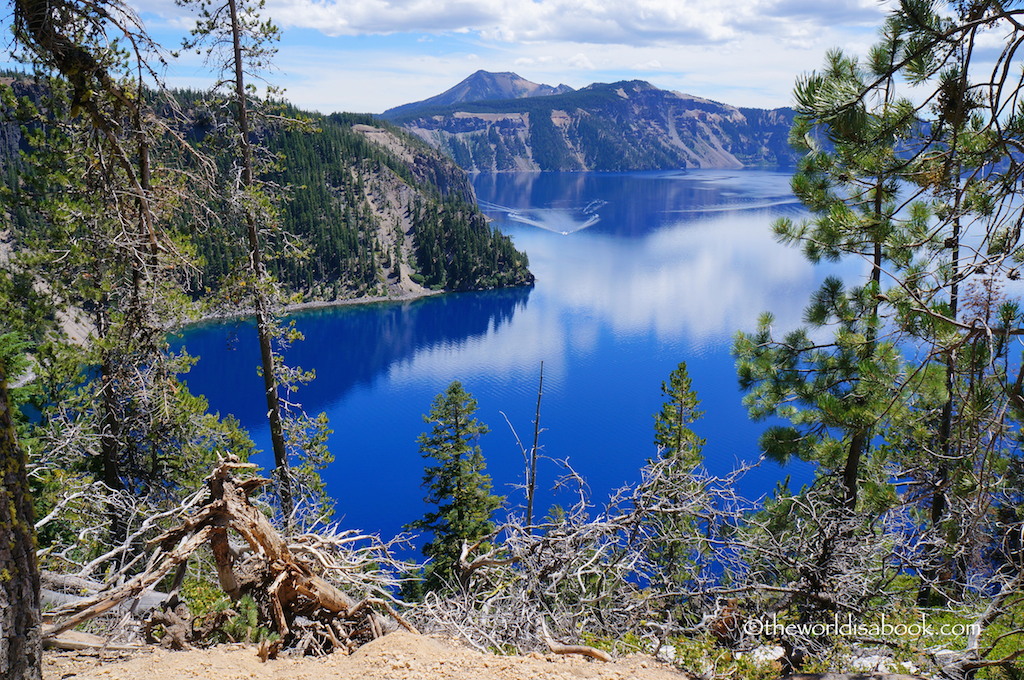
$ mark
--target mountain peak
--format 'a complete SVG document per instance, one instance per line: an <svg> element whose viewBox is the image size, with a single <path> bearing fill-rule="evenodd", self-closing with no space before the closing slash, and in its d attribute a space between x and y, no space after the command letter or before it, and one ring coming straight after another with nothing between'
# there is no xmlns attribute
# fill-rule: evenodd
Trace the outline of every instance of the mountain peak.
<svg viewBox="0 0 1024 680"><path fill-rule="evenodd" d="M508 77L516 79L522 79L519 75L513 72L490 72L480 68L465 80L468 80L475 77L498 77L496 76Z"/></svg>
<svg viewBox="0 0 1024 680"><path fill-rule="evenodd" d="M449 92L456 95L458 88L501 88L502 101L460 103L418 111L394 120L452 157L463 168L470 171L622 171L691 168L737 168L746 165L792 165L797 157L787 142L793 116L792 110L741 109L692 95L664 90L640 79L591 84L582 89L557 96L527 98L513 90L524 82L518 75L479 72Z"/></svg>
<svg viewBox="0 0 1024 680"><path fill-rule="evenodd" d="M424 110L469 102L524 98L560 94L573 91L570 87L561 84L556 87L531 82L512 72L491 72L484 70L478 70L450 89L434 97L390 109L381 114L383 118L393 118Z"/></svg>

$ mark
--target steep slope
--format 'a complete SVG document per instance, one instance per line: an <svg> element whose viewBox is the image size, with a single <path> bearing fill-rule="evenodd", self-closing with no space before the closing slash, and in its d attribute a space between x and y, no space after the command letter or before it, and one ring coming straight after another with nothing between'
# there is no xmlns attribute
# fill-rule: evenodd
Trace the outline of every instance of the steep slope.
<svg viewBox="0 0 1024 680"><path fill-rule="evenodd" d="M616 171L685 168L737 168L749 165L791 166L796 160L786 141L794 113L789 109L741 109L685 94L658 89L645 81L625 81L608 84L595 84L571 93L536 98L469 103L423 111L395 118L396 123L452 157L462 168L472 171L579 170Z"/></svg>
<svg viewBox="0 0 1024 680"><path fill-rule="evenodd" d="M526 98L561 94L574 91L569 86L561 84L556 87L531 82L512 72L495 73L479 70L445 92L422 101L407 104L390 109L381 114L382 118L389 120L410 115L422 111L469 102Z"/></svg>
<svg viewBox="0 0 1024 680"><path fill-rule="evenodd" d="M395 127L367 116L337 114L327 117L286 108L283 115L307 120L307 128L280 126L257 130L262 145L278 159L266 179L283 189L282 229L268 247L267 266L280 282L303 300L328 300L366 296L400 297L432 290L469 290L531 284L526 255L516 250L508 237L492 229L476 207L472 187L463 171L442 154ZM237 269L247 253L243 238L229 225L212 225L199 230L182 224L202 263L202 276L191 281L197 295L216 288ZM25 194L19 151L30 150L16 123L0 124L0 178L16 198L11 216L15 248L20 237L37 228L29 194ZM217 112L209 110L197 92L175 92L175 126L180 137L208 150L222 150L225 144L215 136ZM10 78L0 84L13 87L18 95L39 99L41 92L27 81ZM225 156L215 156L217 163L225 167L230 163ZM209 205L210 213L223 213L221 206Z"/></svg>
<svg viewBox="0 0 1024 680"><path fill-rule="evenodd" d="M337 114L325 117L302 113L316 124L317 131L277 130L267 136L266 145L282 159L282 170L271 179L292 188L283 207L286 231L299 237L311 250L307 258L278 257L268 265L279 279L312 300L365 296L400 296L425 290L473 290L532 283L525 254L517 252L508 238L492 229L474 205L473 190L464 172L435 150L397 129L365 115ZM208 255L207 276L227 274L240 252ZM203 240L200 249L204 255L222 248L221 244Z"/></svg>

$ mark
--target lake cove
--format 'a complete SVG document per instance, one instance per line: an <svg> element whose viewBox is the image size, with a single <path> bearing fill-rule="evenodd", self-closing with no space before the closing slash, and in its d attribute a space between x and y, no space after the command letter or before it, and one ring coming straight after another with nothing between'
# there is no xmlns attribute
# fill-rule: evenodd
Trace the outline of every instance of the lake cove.
<svg viewBox="0 0 1024 680"><path fill-rule="evenodd" d="M533 288L441 295L414 301L314 309L292 316L306 339L287 350L287 363L316 371L317 379L299 391L298 400L310 414L326 411L334 432L329 445L337 461L323 474L344 526L392 535L424 513L421 460L416 441L433 398L457 378L479 401L477 418L491 427L480 443L497 493L505 495L511 508L523 506L524 459L505 417L529 445L540 365L544 361L544 384L538 502L541 517L552 503L573 501L550 490L564 468L549 459L566 459L587 481L593 500L600 504L613 488L637 481L639 468L653 455L653 415L661 406L660 385L680 361L686 361L705 416L692 428L706 440L705 465L712 474L726 474L741 462L758 459L757 438L765 425L750 422L741 403L730 347L736 330L752 330L761 312L772 310L781 332L798 324L809 295L826 274L805 261L798 250L774 243L770 223L780 215L799 217L803 212L789 190L789 173L757 170L665 173L555 173L476 175L474 185L483 211L528 254L537 282ZM213 410L236 415L265 452L269 450L255 334L250 321L231 320L190 329L179 341L201 359L186 379L192 391L206 395ZM764 464L746 477L739 490L750 498L768 493L789 474L795 487L811 478L808 466Z"/></svg>

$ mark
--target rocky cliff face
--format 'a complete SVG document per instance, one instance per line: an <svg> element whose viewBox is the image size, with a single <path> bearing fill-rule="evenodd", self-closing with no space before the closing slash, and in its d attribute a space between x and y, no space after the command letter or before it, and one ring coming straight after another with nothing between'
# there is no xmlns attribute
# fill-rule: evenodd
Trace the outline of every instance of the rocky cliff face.
<svg viewBox="0 0 1024 680"><path fill-rule="evenodd" d="M313 134L285 129L267 136L266 145L282 159L282 173L273 180L293 188L282 212L285 228L306 243L309 251L307 258L271 260L267 265L280 280L311 299L369 296L399 297L431 290L477 290L532 283L525 255L516 250L509 239L489 226L475 206L474 191L466 173L440 152L395 127L366 116L337 114L327 117L311 116L319 129ZM230 258L207 257L207 262L230 262Z"/></svg>
<svg viewBox="0 0 1024 680"><path fill-rule="evenodd" d="M432 289L467 290L529 285L534 279L528 268L525 254L518 252L508 238L492 229L476 208L473 190L465 173L446 158L396 129L356 123L351 130L404 166L408 172L404 179L401 166L377 164L367 169L361 178L354 172L351 177L359 191L362 209L372 215L375 234L375 258L378 268L377 280L381 286L375 293L391 297L418 295Z"/></svg>
<svg viewBox="0 0 1024 680"><path fill-rule="evenodd" d="M469 171L591 170L614 171L689 168L737 168L750 165L789 166L797 159L786 142L793 115L792 109L741 109L689 95L659 89L641 80L595 85L570 93L516 100L488 101L463 104L425 114L412 114L395 118L396 122L425 141L451 155L460 166Z"/></svg>

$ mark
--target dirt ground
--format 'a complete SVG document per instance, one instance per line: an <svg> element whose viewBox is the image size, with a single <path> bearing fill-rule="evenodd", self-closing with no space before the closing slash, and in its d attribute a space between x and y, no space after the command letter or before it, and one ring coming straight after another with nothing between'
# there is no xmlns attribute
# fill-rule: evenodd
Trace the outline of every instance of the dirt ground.
<svg viewBox="0 0 1024 680"><path fill-rule="evenodd" d="M44 680L247 680L257 678L264 680L555 680L682 680L686 677L668 665L646 656L635 655L604 663L579 657L535 654L514 657L487 655L450 642L404 632L395 632L366 645L348 657L336 654L321 658L284 658L261 663L253 647L227 645L212 649L177 652L155 649L120 656L48 651L44 660Z"/></svg>

